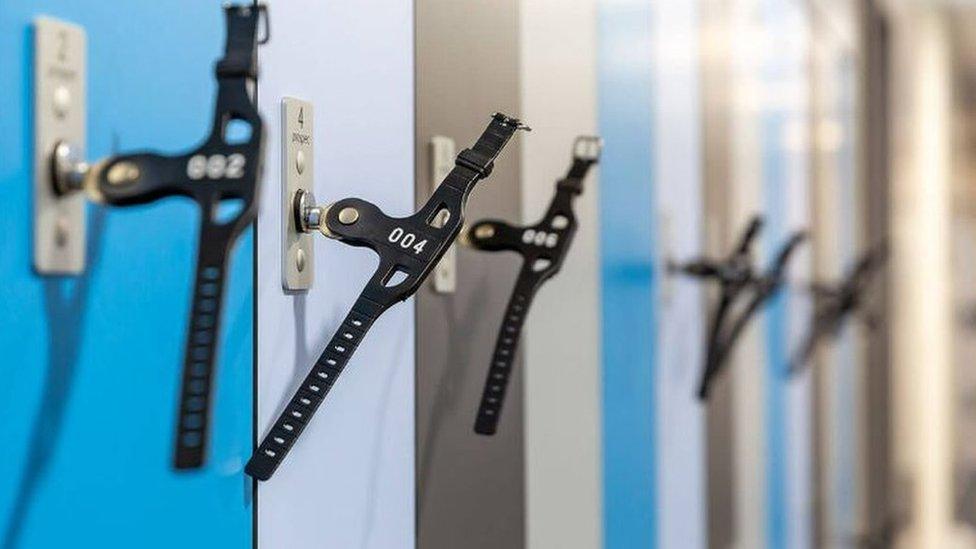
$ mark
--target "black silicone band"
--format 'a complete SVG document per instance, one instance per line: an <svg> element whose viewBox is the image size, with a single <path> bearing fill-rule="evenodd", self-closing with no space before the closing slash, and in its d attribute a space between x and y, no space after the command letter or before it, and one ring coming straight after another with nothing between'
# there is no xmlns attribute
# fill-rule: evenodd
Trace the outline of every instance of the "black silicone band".
<svg viewBox="0 0 976 549"><path fill-rule="evenodd" d="M718 325L713 327L713 332L710 337L706 366L699 391L699 399L706 399L711 381L715 378L727 362L735 344L749 322L766 302L781 289L785 282L785 269L790 258L797 247L805 238L805 233L799 232L794 234L781 249L769 271L761 276L750 275L746 278L733 280L722 279L722 295L715 321ZM733 303L738 300L740 295L747 290L751 291L751 296L746 300L746 304L734 317L730 315ZM748 247L748 243L759 230L750 227L745 244L738 249L741 256Z"/></svg>
<svg viewBox="0 0 976 549"><path fill-rule="evenodd" d="M707 398L711 380L718 370L721 362L719 358L719 351L721 344L722 328L730 307L735 297L735 293L727 285L723 283L719 304L710 321L706 352L705 365L699 386L698 396L700 400Z"/></svg>
<svg viewBox="0 0 976 549"><path fill-rule="evenodd" d="M523 269L507 306L504 318L499 330L477 415L474 429L477 434L492 435L496 432L506 393L512 373L522 329L538 285L530 268L527 264Z"/></svg>
<svg viewBox="0 0 976 549"><path fill-rule="evenodd" d="M360 296L300 386L278 418L246 466L245 472L256 479L266 480L271 477L329 392L367 332L382 311L382 307Z"/></svg>
<svg viewBox="0 0 976 549"><path fill-rule="evenodd" d="M523 257L523 263L500 326L477 413L474 430L478 434L491 436L496 433L516 358L519 340L530 305L541 284L558 273L570 248L578 226L572 207L574 198L582 193L584 179L590 168L597 162L598 154L585 157L578 156L574 144L574 158L566 176L557 182L555 194L542 220L533 226L516 228L501 221L485 220L475 224L469 232L469 241L477 248L484 251L515 251Z"/></svg>
<svg viewBox="0 0 976 549"><path fill-rule="evenodd" d="M212 389L221 323L225 273L228 231L205 223L200 234L195 282L187 337L185 347L175 444L174 465L176 469L188 469L200 467L204 461L208 444L212 393Z"/></svg>
<svg viewBox="0 0 976 549"><path fill-rule="evenodd" d="M99 200L114 206L141 205L172 195L192 198L200 207L201 219L193 295L185 347L172 463L176 469L198 469L206 459L226 270L227 257L237 237L252 224L256 216L259 178L263 153L263 123L247 87L256 77L257 28L265 6L228 6L224 7L227 32L224 56L216 64L217 95L210 134L201 146L185 154L167 155L145 152L112 157L95 174ZM247 123L251 135L239 142L232 142L225 133L231 121ZM237 200L243 204L230 219L217 218L218 207L224 200Z"/></svg>
<svg viewBox="0 0 976 549"><path fill-rule="evenodd" d="M247 474L259 480L268 480L280 466L373 323L388 308L413 294L455 239L463 223L463 209L466 198L476 183L491 173L494 161L516 130L523 127L519 121L496 113L486 129L471 149L466 149L458 155L455 166L424 206L412 216L400 219L388 217L374 205L358 199L345 199L335 203L325 215L330 233L346 244L371 248L380 256L380 265L368 282L350 312L303 383L274 423L245 468ZM425 245L420 251L410 246L404 247L389 239L393 230L418 235L413 242L426 241ZM353 207L358 213L358 221L348 224L338 221L337 212ZM442 208L450 213L447 223L435 227L432 222ZM397 270L406 276L401 282L392 285L390 278Z"/></svg>

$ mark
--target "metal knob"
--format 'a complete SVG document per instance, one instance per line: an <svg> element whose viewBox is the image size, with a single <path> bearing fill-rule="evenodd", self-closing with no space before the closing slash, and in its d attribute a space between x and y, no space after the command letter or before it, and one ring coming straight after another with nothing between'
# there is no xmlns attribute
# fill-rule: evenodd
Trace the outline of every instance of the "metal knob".
<svg viewBox="0 0 976 549"><path fill-rule="evenodd" d="M293 199L293 216L295 227L299 232L308 233L317 230L325 236L331 238L337 238L329 230L325 219L331 205L323 207L316 205L314 195L309 191L298 189ZM346 207L338 212L338 221L344 225L354 225L359 219L359 211L353 207Z"/></svg>
<svg viewBox="0 0 976 549"><path fill-rule="evenodd" d="M56 144L52 154L51 163L51 177L55 192L59 195L64 195L84 189L85 181L91 170L90 165L81 158L77 149L67 142L61 141Z"/></svg>
<svg viewBox="0 0 976 549"><path fill-rule="evenodd" d="M324 215L324 211L322 207L316 205L314 195L309 191L300 189L295 192L293 203L293 209L294 223L297 230L303 233L309 233L322 228L322 222Z"/></svg>
<svg viewBox="0 0 976 549"><path fill-rule="evenodd" d="M317 230L326 237L336 238L329 230L325 220L330 206L320 206L316 204L315 198L312 192L301 189L296 191L293 200L293 217L295 226L298 231L304 233L310 233ZM350 224L347 220L343 219L342 212L340 212L340 222L346 224Z"/></svg>

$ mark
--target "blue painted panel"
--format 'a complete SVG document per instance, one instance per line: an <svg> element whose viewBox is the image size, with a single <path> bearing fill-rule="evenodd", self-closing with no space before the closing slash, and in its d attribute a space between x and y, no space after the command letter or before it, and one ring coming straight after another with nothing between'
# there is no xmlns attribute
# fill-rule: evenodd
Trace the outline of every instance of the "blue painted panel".
<svg viewBox="0 0 976 549"><path fill-rule="evenodd" d="M767 518L766 537L768 546L772 548L785 548L787 539L786 522L787 515L786 448L786 412L784 383L789 357L788 341L789 329L786 291L781 291L769 300L765 316L766 359L765 406L767 460L766 505ZM773 260L788 237L787 225L783 213L786 172L784 153L782 149L782 137L785 133L785 118L781 112L767 112L763 118L763 171L767 216L765 247L765 256Z"/></svg>
<svg viewBox="0 0 976 549"><path fill-rule="evenodd" d="M223 18L218 0L104 2L97 0L5 0L0 15L0 162L0 230L4 240L0 263L0 414L0 437L8 444L0 468L0 540L5 548L98 547L250 547L251 539L250 493L242 475L242 464L252 445L252 239L249 233L238 243L231 264L220 354L210 460L201 472L176 474L170 467L179 379L197 236L198 209L190 201L176 198L143 207L110 210L88 206L90 244L87 271L78 278L37 277L31 270L32 19L42 13L81 24L89 32L88 127L90 157L145 147L175 152L197 144L209 129L215 90L213 64L223 50Z"/></svg>
<svg viewBox="0 0 976 549"><path fill-rule="evenodd" d="M789 385L787 372L793 348L799 343L805 329L809 300L797 286L797 279L810 279L805 265L809 244L804 244L791 259L787 286L769 302L763 318L766 349L765 395L766 451L766 543L769 548L801 548L809 545L812 516L810 486L809 399L809 376L803 376ZM764 255L771 263L795 230L806 229L809 222L807 129L808 99L807 13L800 3L790 0L762 0L761 12L765 41L779 46L764 48L760 67L764 101L760 111L764 207L767 221L764 243Z"/></svg>
<svg viewBox="0 0 976 549"><path fill-rule="evenodd" d="M600 0L599 11L598 83L600 132L606 143L601 165L600 219L601 223L602 329L604 378L603 391L605 548L653 547L657 538L656 511L655 397L654 392L655 320L652 306L655 292L652 168L653 137L652 132L652 6L644 0Z"/></svg>

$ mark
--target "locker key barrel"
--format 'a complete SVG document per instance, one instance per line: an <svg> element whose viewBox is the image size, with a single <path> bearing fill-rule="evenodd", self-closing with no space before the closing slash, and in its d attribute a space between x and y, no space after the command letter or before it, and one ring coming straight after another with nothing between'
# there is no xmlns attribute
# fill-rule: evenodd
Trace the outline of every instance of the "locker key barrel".
<svg viewBox="0 0 976 549"><path fill-rule="evenodd" d="M246 473L258 480L268 480L282 463L334 385L372 325L389 308L414 294L459 235L468 196L477 184L491 174L495 161L516 131L528 128L514 118L495 112L486 128L473 146L457 155L454 166L421 209L408 217L394 218L387 215L376 205L357 198L346 198L326 207L317 206L311 193L298 189L292 199L292 213L295 227L304 232L319 231L325 236L352 246L369 248L379 256L379 265L318 359L311 367L302 383L274 422L268 428L261 443L245 467Z"/></svg>
<svg viewBox="0 0 976 549"><path fill-rule="evenodd" d="M173 460L175 469L195 469L202 466L206 456L214 375L228 255L237 238L255 220L264 142L263 123L250 92L257 77L256 48L270 38L266 5L229 5L224 7L227 29L224 56L216 63L215 72L218 88L210 134L197 148L183 154L169 155L145 152L116 156L89 163L83 159L77 147L67 140L56 140L50 155L50 177L53 195L61 198L81 191L93 202L120 207L145 204L170 196L184 196L197 202L202 212L194 287L185 346ZM263 37L259 37L259 22L264 19ZM232 205L236 207L229 213L220 209Z"/></svg>

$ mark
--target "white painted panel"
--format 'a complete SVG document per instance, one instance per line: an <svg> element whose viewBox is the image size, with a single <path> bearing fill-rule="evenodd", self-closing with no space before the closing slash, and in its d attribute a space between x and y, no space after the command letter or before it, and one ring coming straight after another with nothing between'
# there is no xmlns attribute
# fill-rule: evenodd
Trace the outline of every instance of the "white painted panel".
<svg viewBox="0 0 976 549"><path fill-rule="evenodd" d="M834 283L840 280L872 242L861 243L860 194L857 188L857 140L856 73L860 68L854 43L841 40L835 26L853 27L853 21L836 17L814 20L811 99L813 123L811 199L814 203L814 219L812 225L815 280ZM821 511L819 538L831 543L842 543L861 534L866 523L866 484L864 444L864 368L868 366L862 355L859 315L855 314L847 320L836 338L823 340L808 366L818 387L819 400L813 404L821 421L819 445L815 450L821 480L816 488Z"/></svg>
<svg viewBox="0 0 976 549"><path fill-rule="evenodd" d="M901 8L892 12L892 158L891 252L892 304L893 447L896 485L904 490L898 503L911 512L893 547L963 547L963 543L954 540L952 498L952 384L951 351L952 335L950 242L951 198L950 188L951 84L949 40L946 15L929 5L892 1Z"/></svg>
<svg viewBox="0 0 976 549"><path fill-rule="evenodd" d="M527 548L595 549L602 545L601 409L599 267L598 170L593 170L575 207L580 227L561 272L540 289L525 329L524 345ZM522 116L536 131L522 141L522 222L533 223L541 217L553 196L556 181L568 170L572 140L578 135L596 133L596 0L522 0L521 5L521 90Z"/></svg>
<svg viewBox="0 0 976 549"><path fill-rule="evenodd" d="M736 549L767 547L767 442L765 418L766 371L764 323L758 315L743 333L734 350L726 374L731 384L734 440L731 459L734 463L733 529ZM763 196L762 142L760 110L763 105L760 79L764 31L756 14L761 6L757 0L735 0L730 8L730 30L733 37L731 56L731 125L729 138L731 161L727 232L731 235L740 235L754 214L762 212ZM760 253L763 247L758 240L753 249Z"/></svg>
<svg viewBox="0 0 976 549"><path fill-rule="evenodd" d="M312 101L315 111L315 195L322 204L353 195L375 203L392 216L412 214L414 201L413 4L408 0L371 0L352 2L318 2L310 0L271 0L272 41L260 51L259 102L268 127L264 183L257 235L258 257L258 367L257 436L261 437L327 342L377 264L375 255L367 249L350 247L316 235L315 280L308 294L285 295L281 285L280 101L288 95ZM414 546L414 325L412 300L388 310L370 331L341 377L275 476L259 486L257 504L257 540L259 549L340 548L409 548Z"/></svg>
<svg viewBox="0 0 976 549"><path fill-rule="evenodd" d="M706 516L705 409L697 397L703 360L704 320L703 286L699 279L674 275L666 277L658 287L658 334L655 383L657 415L656 433L658 450L656 479L658 510L658 547L665 549L706 548L707 526ZM669 260L687 261L704 255L703 206L701 174L702 152L699 83L699 33L697 3L684 0L668 0L655 3L653 19L654 83L653 101L655 146L653 164L655 170L654 185L658 223L660 272L664 273L663 263Z"/></svg>

